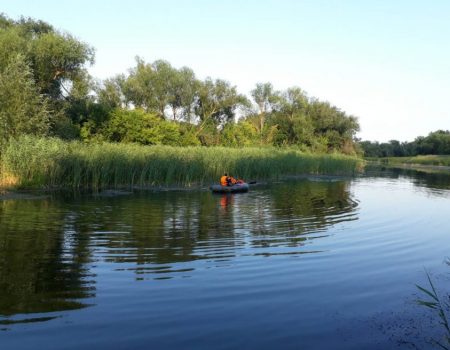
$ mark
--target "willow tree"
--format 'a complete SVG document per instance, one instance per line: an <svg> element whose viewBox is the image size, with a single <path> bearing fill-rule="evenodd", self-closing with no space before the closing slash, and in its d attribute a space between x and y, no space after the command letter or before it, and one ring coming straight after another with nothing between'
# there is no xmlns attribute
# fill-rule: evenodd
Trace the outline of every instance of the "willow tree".
<svg viewBox="0 0 450 350"><path fill-rule="evenodd" d="M268 83L257 83L255 89L251 90L251 95L258 108L258 117L259 123L258 127L260 134L260 140L262 144L263 139L263 135L266 118L268 113L274 110L276 106L279 102L279 93L275 91L271 83L267 82Z"/></svg>
<svg viewBox="0 0 450 350"><path fill-rule="evenodd" d="M149 112L157 113L161 118L165 118L168 110L173 120L189 119L192 112L192 108L197 92L198 82L193 71L186 67L179 69L174 68L167 61L161 60L154 61L153 63L147 63L137 56L136 61L136 67L132 68L128 76L124 77L121 85L123 94L126 101Z"/></svg>
<svg viewBox="0 0 450 350"><path fill-rule="evenodd" d="M17 64L26 66L27 77L31 74L31 78L38 93L44 96L47 100L49 108L60 116L68 109L75 100L72 95L74 86L86 83L89 76L85 65L94 63L94 50L88 45L80 41L69 34L57 31L50 25L42 21L25 18L15 21L0 14L0 65L3 69L13 61L21 57ZM83 98L88 98L89 88L88 91Z"/></svg>
<svg viewBox="0 0 450 350"><path fill-rule="evenodd" d="M208 78L200 84L197 100L195 107L195 112L199 119L199 133L206 125L211 124L215 127L218 127L234 120L237 112L239 108L249 106L250 103L246 96L238 93L236 86L232 86L229 82L219 79L213 80Z"/></svg>

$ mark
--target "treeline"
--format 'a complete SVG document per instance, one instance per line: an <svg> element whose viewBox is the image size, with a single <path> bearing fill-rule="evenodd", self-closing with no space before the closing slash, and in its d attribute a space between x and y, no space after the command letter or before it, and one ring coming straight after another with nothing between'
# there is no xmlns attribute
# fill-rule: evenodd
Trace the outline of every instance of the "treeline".
<svg viewBox="0 0 450 350"><path fill-rule="evenodd" d="M78 139L90 142L106 141L154 145L158 144L182 146L193 145L214 146L218 145L235 147L268 145L277 146L295 146L302 150L318 152L331 152L335 151L351 154L358 152L353 137L359 129L358 120L329 103L310 97L297 86L283 91L276 91L270 83L258 83L251 92L251 99L237 91L235 86L221 79L198 79L192 69L186 67L176 68L166 61L160 60L150 63L136 57L136 65L126 73L101 81L94 80L88 73L86 66L94 63L94 49L69 34L58 31L49 24L38 20L22 18L16 21L0 14L0 143L24 134L55 136L64 139Z"/></svg>
<svg viewBox="0 0 450 350"><path fill-rule="evenodd" d="M413 142L402 142L394 140L384 143L365 141L360 142L360 145L364 152L364 156L369 157L398 157L422 155L450 155L450 131L446 130L440 130L429 133L427 137L421 136L417 137Z"/></svg>

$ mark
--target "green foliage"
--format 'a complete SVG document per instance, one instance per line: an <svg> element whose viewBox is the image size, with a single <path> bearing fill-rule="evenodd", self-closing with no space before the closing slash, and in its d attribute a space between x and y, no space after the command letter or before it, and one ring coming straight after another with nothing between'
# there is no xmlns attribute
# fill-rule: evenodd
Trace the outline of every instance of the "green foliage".
<svg viewBox="0 0 450 350"><path fill-rule="evenodd" d="M379 160L384 164L399 165L399 164L408 165L415 165L438 166L450 166L450 156L440 155L417 155L419 156L405 157L384 157ZM368 158L371 160L376 160L379 158L373 157L375 158Z"/></svg>
<svg viewBox="0 0 450 350"><path fill-rule="evenodd" d="M179 124L180 130L180 146L197 146L201 145L199 138L197 136L196 129L192 127L194 126L192 124L186 123L181 123Z"/></svg>
<svg viewBox="0 0 450 350"><path fill-rule="evenodd" d="M96 91L98 99L98 103L102 106L108 110L110 110L121 107L123 103L124 99L123 94L121 89L121 85L124 77L119 76L114 78L104 80L101 86L96 86Z"/></svg>
<svg viewBox="0 0 450 350"><path fill-rule="evenodd" d="M367 157L399 157L421 155L450 155L450 131L446 130L438 130L430 133L426 137L420 136L411 142L400 142L396 140L392 140L387 143L383 143L367 141L359 142L364 151L364 155Z"/></svg>
<svg viewBox="0 0 450 350"><path fill-rule="evenodd" d="M218 79L214 81L210 78L208 78L203 82L201 83L199 88L198 99L195 105L195 112L200 121L200 130L207 124L212 124L215 126L222 125L234 121L237 112L239 108L248 106L250 102L248 100L245 96L238 93L236 88L226 81Z"/></svg>
<svg viewBox="0 0 450 350"><path fill-rule="evenodd" d="M143 146L132 144L91 143L67 142L53 138L39 138L27 136L11 141L5 151L2 161L2 173L12 175L17 178L17 185L24 187L64 187L100 189L98 188L140 187L178 184L182 185L201 184L216 182L224 171L245 179L275 179L285 175L308 174L324 174L347 175L355 173L362 164L359 158L334 154L328 155L314 155L291 149L263 148L247 148L239 149L219 147L193 147Z"/></svg>
<svg viewBox="0 0 450 350"><path fill-rule="evenodd" d="M251 90L251 95L257 105L259 109L259 114L264 114L273 111L275 107L279 101L279 93L274 91L272 83L266 82L268 83L257 83L255 89Z"/></svg>
<svg viewBox="0 0 450 350"><path fill-rule="evenodd" d="M51 131L50 135L58 137L65 140L74 140L80 138L80 127L72 122L65 114L61 113L57 113L52 116Z"/></svg>
<svg viewBox="0 0 450 350"><path fill-rule="evenodd" d="M79 75L85 73L84 64L88 62L93 63L93 49L68 34L58 32L50 25L45 22L22 18L18 21L7 20L10 25L0 27L0 66L4 66L11 57L15 57L19 54L23 55L30 66L35 81L41 93L45 94L52 99L57 99L61 97L63 93L62 82L73 81L79 78Z"/></svg>
<svg viewBox="0 0 450 350"><path fill-rule="evenodd" d="M33 79L32 73L25 60L24 56L19 54L13 56L4 68L0 70L0 143L5 143L8 139L17 137L23 134L28 134L43 135L47 134L50 126L50 115L48 109L47 99L40 95Z"/></svg>
<svg viewBox="0 0 450 350"><path fill-rule="evenodd" d="M303 145L310 148L313 145L315 137L314 132L314 127L310 118L303 114L294 114L287 118L283 113L275 113L270 119L270 124L277 125L277 132L274 139L274 143L279 146L286 145Z"/></svg>
<svg viewBox="0 0 450 350"><path fill-rule="evenodd" d="M169 108L173 119L184 119L189 120L192 106L194 102L196 95L198 83L192 70L188 68L184 67L179 70L175 69L166 61L158 60L150 64L146 63L138 57L136 57L136 67L132 69L130 75L121 79L120 85L124 96L127 103L132 103L134 106L142 108L149 112L153 112L164 118L166 114L166 109Z"/></svg>
<svg viewBox="0 0 450 350"><path fill-rule="evenodd" d="M166 144L169 145L178 145L180 141L180 130L178 124L162 120L156 115L148 113L141 109L129 110L117 109L112 112L110 120L106 124L104 130L104 135L106 139L110 141L130 143L133 142L148 145Z"/></svg>
<svg viewBox="0 0 450 350"><path fill-rule="evenodd" d="M58 32L50 25L44 22L26 18L14 21L2 15L0 23L0 70L2 71L15 60L19 60L16 64L27 64L25 69L30 79L34 82L36 93L43 96L46 102L47 109L52 111L51 116L48 112L43 120L37 123L39 131L40 125L48 123L48 119L56 118L50 124L52 133L66 137L68 129L76 130L76 125L71 126L67 124L67 118L60 119L62 113L77 123L81 119L90 117L85 115L81 117L75 113L88 97L91 88L88 74L85 67L85 63L93 63L93 49L86 44L65 33ZM22 98L11 94L20 92L16 88L9 96L14 99ZM35 107L23 107L29 110ZM42 115L36 114L35 119ZM21 114L20 109L15 112ZM60 120L64 120L63 127ZM29 103L33 105L34 99Z"/></svg>
<svg viewBox="0 0 450 350"><path fill-rule="evenodd" d="M256 124L254 119L253 121L254 125L258 128L260 136L260 143L263 144L265 139L267 144L268 137L267 136L267 130L265 130L266 114L276 110L276 105L280 100L278 92L275 92L271 83L267 82L268 83L257 83L255 89L251 90L251 95L258 108L259 111L257 115L258 117L258 121ZM266 133L266 137L262 136Z"/></svg>
<svg viewBox="0 0 450 350"><path fill-rule="evenodd" d="M83 43L69 35L53 32L43 34L31 41L29 54L37 83L41 91L50 97L56 99L60 98L64 92L63 82L67 81L75 81L80 78L80 75L85 73L82 66L87 62L93 62L93 50Z"/></svg>
<svg viewBox="0 0 450 350"><path fill-rule="evenodd" d="M258 84L252 92L254 100L258 107L258 114L248 115L247 119L255 125L260 132L260 144L271 144L279 146L295 145L303 149L321 152L329 152L338 151L350 154L357 154L352 142L355 134L360 129L356 118L348 115L327 102L323 102L313 98L309 98L305 92L297 87L292 87L283 92L275 91L270 83Z"/></svg>
<svg viewBox="0 0 450 350"><path fill-rule="evenodd" d="M223 129L221 135L221 140L220 144L226 147L242 147L254 145L258 142L258 131L253 124L247 121L243 120L235 124L231 123L227 124Z"/></svg>
<svg viewBox="0 0 450 350"><path fill-rule="evenodd" d="M127 73L97 83L87 74L86 65L94 61L94 49L69 34L55 30L49 23L28 18L15 21L0 15L0 71L5 71L19 56L24 78L13 82L3 81L4 89L10 89L4 95L13 101L3 107L11 119L20 120L21 127L9 129L3 133L25 134L30 132L23 122L25 116L36 125L35 134L47 134L67 139L80 138L87 141L108 140L118 142L133 142L143 144L193 145L242 147L255 145L262 146L294 146L299 149L317 152L344 152L348 154L356 154L353 141L354 135L359 128L356 118L347 115L334 106L308 97L304 91L297 87L290 88L285 91L276 91L271 83L259 83L251 92L254 105L230 83L220 79L198 80L192 70L186 67L176 68L166 61L160 59L148 64L137 56L135 66ZM447 151L441 137L436 137L437 149ZM24 95L36 97L24 100ZM27 87L23 92L19 85ZM17 101L29 106L21 106Z"/></svg>

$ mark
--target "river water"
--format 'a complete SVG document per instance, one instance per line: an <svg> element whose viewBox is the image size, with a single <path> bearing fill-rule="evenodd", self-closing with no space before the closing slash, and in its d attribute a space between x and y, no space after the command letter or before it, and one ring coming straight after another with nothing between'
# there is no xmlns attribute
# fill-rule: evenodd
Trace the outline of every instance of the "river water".
<svg viewBox="0 0 450 350"><path fill-rule="evenodd" d="M450 175L399 170L369 170L365 175L350 179L308 178L254 186L247 194L213 195L208 190L122 193L38 195L20 199L11 198L0 201L0 349L369 349L428 348L444 334L434 312L415 303L422 295L415 284L427 287L426 268L441 294L448 292L450 268L444 262L450 251Z"/></svg>

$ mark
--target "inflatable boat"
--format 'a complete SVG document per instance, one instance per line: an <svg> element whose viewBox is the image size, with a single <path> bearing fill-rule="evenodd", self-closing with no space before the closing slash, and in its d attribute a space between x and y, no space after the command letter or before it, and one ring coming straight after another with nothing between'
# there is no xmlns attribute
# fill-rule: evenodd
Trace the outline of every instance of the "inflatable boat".
<svg viewBox="0 0 450 350"><path fill-rule="evenodd" d="M232 193L247 192L249 189L249 185L246 183L239 183L231 186L213 185L210 188L212 192L219 193Z"/></svg>

